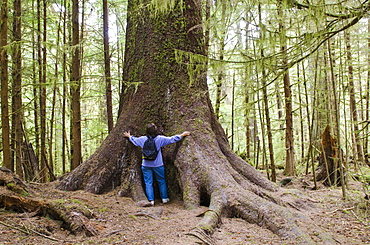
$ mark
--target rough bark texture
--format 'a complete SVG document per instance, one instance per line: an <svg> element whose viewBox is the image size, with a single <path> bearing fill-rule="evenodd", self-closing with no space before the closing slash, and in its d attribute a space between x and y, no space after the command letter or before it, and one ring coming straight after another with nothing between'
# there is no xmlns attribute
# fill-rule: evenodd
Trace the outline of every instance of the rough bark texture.
<svg viewBox="0 0 370 245"><path fill-rule="evenodd" d="M322 152L319 157L319 164L317 174L317 181L323 181L324 184L328 186L341 186L341 177L340 164L342 164L342 160L339 159L340 154L339 154L336 140L331 135L330 128L328 125L322 135Z"/></svg>
<svg viewBox="0 0 370 245"><path fill-rule="evenodd" d="M284 86L285 108L285 137L286 157L285 161L286 163L284 173L286 175L294 176L295 174L294 146L293 127L293 115L292 94L290 80L289 70L287 70L283 77ZM282 64L285 68L288 64L287 45L287 40L285 24L281 21L279 21L279 25L280 41L282 57ZM278 10L278 14L281 19L284 20L283 1L279 1Z"/></svg>
<svg viewBox="0 0 370 245"><path fill-rule="evenodd" d="M21 125L22 121L22 99L21 92L22 76L21 47L21 0L15 0L13 4L14 8L13 33L14 36L13 39L16 44L13 51L13 71L12 75L13 79L12 88L12 127L14 131L12 138L14 141L13 145L14 147L15 164L17 173L20 177L23 174L22 169L21 160L22 136L23 138Z"/></svg>
<svg viewBox="0 0 370 245"><path fill-rule="evenodd" d="M200 1L185 0L182 9L178 6L167 13L151 14L136 1L129 1L124 76L127 85L121 99L120 116L116 125L99 149L87 160L72 172L62 179L58 188L65 190L83 189L95 193L102 193L120 187L120 195L129 196L138 201L146 199L141 183L140 163L142 153L123 137L123 131L130 130L132 135L144 135L146 123L154 122L168 135L179 133L185 130L190 130L192 135L177 143L163 148L170 198L181 198L187 208L194 208L201 205L208 206L208 211L204 213L204 218L190 234L200 239L205 243L213 243L208 237L219 223L221 215L239 217L267 228L284 237L290 237L306 243L313 243L309 234L317 229L312 224L312 231L303 231L298 227L301 222L310 223L309 219L295 211L306 206L309 200L295 193L284 192L239 157L231 150L224 132L213 112L208 93L204 70L191 78L188 74L188 66L196 67L191 59L178 63L175 59L175 49L204 55L204 47L202 30L199 25L201 21L201 10ZM294 211L287 207L294 207Z"/></svg>
<svg viewBox="0 0 370 245"><path fill-rule="evenodd" d="M80 64L80 51L79 34L80 36L79 27L79 0L73 0L72 3L72 60L71 75L70 79L71 83L71 94L72 124L72 163L71 168L72 170L79 166L82 160L81 151L81 119L80 96L81 83Z"/></svg>
<svg viewBox="0 0 370 245"><path fill-rule="evenodd" d="M357 163L356 159L362 163L366 162L365 161L361 137L360 133L361 131L359 127L359 118L358 111L356 103L356 89L354 81L354 71L352 63L354 62L352 58L352 54L350 42L350 35L346 30L344 33L345 36L346 50L348 66L348 82L350 98L350 110L353 126L354 133L353 136L353 142L356 147L353 147L354 151L355 165L355 170L357 167Z"/></svg>
<svg viewBox="0 0 370 245"><path fill-rule="evenodd" d="M23 140L22 145L21 160L22 158L21 166L24 173L23 179L29 182L30 181L34 181L39 179L39 174L38 161L33 148L32 144L24 141Z"/></svg>
<svg viewBox="0 0 370 245"><path fill-rule="evenodd" d="M7 42L8 24L7 26L8 18L8 0L2 0L0 3L0 71L1 93L0 91L1 99L1 123L2 137L3 165L10 169L14 170L14 165L11 161L10 136L9 112L8 99L8 56L6 46L7 46Z"/></svg>
<svg viewBox="0 0 370 245"><path fill-rule="evenodd" d="M107 0L103 0L103 27L104 59L105 72L106 92L106 104L107 112L108 132L112 131L113 125L113 120L112 103L111 72L110 65L110 61L111 55L110 57L109 38L109 19L108 2Z"/></svg>

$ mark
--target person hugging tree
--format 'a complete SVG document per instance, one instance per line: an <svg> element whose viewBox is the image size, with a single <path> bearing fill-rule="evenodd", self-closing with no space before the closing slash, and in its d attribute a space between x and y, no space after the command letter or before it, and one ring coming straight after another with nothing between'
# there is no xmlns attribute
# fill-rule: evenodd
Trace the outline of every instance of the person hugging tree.
<svg viewBox="0 0 370 245"><path fill-rule="evenodd" d="M163 159L162 155L161 148L166 145L178 142L184 137L190 135L190 132L186 131L181 134L169 137L161 135L159 135L157 127L154 123L147 125L146 136L142 136L138 137L132 136L129 131L124 132L124 137L126 137L136 146L143 148L143 159L141 167L144 179L145 187L145 192L148 199L152 206L154 205L154 197L153 178L154 175L158 183L161 198L163 203L169 202L169 197L167 191L167 186L165 178L165 173Z"/></svg>

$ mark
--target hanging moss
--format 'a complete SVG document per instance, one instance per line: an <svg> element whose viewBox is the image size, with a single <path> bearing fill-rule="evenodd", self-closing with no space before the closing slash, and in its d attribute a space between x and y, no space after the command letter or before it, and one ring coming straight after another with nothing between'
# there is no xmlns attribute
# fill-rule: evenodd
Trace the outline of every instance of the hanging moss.
<svg viewBox="0 0 370 245"><path fill-rule="evenodd" d="M175 52L175 56L176 62L181 63L186 65L187 70L189 77L190 82L189 86L192 86L194 82L195 81L199 79L199 76L201 76L207 68L207 64L208 58L203 55L196 54L176 49Z"/></svg>

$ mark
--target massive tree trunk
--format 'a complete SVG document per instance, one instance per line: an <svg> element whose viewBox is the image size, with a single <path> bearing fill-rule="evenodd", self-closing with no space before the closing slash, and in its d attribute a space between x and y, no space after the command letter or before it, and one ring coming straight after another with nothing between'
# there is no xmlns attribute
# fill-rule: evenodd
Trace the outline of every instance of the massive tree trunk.
<svg viewBox="0 0 370 245"><path fill-rule="evenodd" d="M103 193L119 187L121 195L129 196L138 201L146 199L141 183L140 165L141 161L141 152L123 137L123 132L129 129L134 136L144 134L146 123L155 122L168 136L186 130L191 131L191 135L176 144L167 146L163 149L170 199L181 198L186 208L193 208L204 205L209 207L202 220L191 233L204 241L219 223L221 215L236 216L265 227L284 237L289 237L303 242L312 243L310 232L320 233L314 225L310 226L310 220L287 208L292 206L298 209L308 200L295 193L296 200L291 202L285 200L290 196L287 191L283 194L277 186L240 158L231 150L224 132L213 111L208 93L204 67L199 58L183 55L181 64L175 57L176 50L203 55L205 46L201 26L201 1L183 0L184 6L176 6L169 12L160 12L142 6L139 1L131 0L128 5L128 24L127 28L124 79L127 84L120 102L120 115L116 125L99 149L86 161L61 180L58 188L66 190L82 189L95 193ZM303 222L316 231L301 230L299 224ZM192 68L190 74L187 68ZM203 66L203 70L196 69Z"/></svg>

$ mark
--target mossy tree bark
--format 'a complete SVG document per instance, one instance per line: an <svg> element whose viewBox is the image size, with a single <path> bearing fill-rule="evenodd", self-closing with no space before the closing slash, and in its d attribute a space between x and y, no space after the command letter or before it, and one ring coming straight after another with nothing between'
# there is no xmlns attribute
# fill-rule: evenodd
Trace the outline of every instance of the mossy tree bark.
<svg viewBox="0 0 370 245"><path fill-rule="evenodd" d="M0 3L0 78L1 88L0 92L1 104L1 128L2 136L3 165L8 168L14 170L14 164L11 160L10 135L9 111L8 100L9 93L8 80L8 56L6 46L7 46L8 28L8 0L2 0Z"/></svg>
<svg viewBox="0 0 370 245"><path fill-rule="evenodd" d="M81 112L80 97L81 83L80 64L81 66L80 54L81 50L80 47L79 6L79 0L73 0L72 3L72 43L71 43L73 47L72 52L72 64L70 78L71 86L71 99L72 121L72 131L71 135L72 139L72 151L71 170L72 170L79 166L82 160L81 149Z"/></svg>
<svg viewBox="0 0 370 245"><path fill-rule="evenodd" d="M189 76L188 66L196 67L202 63L194 64L195 58L190 56L181 63L176 61L175 50L204 55L204 42L201 24L201 1L183 0L183 6L176 5L172 10L165 12L156 12L138 0L130 0L128 6L128 24L127 28L124 79L127 85L122 94L120 106L120 115L116 125L99 149L87 160L72 172L63 178L58 187L65 190L83 189L95 193L102 193L119 187L122 195L129 196L138 201L146 198L142 187L140 174L141 152L123 137L123 131L130 130L133 135L144 134L146 123L155 122L168 136L186 130L191 131L191 135L176 144L167 146L163 150L170 198L181 198L186 208L195 208L203 204L209 207L203 219L190 234L205 241L219 223L221 215L241 217L249 222L253 222L265 227L284 237L299 239L308 243L312 242L309 231L300 229L299 223L303 222L307 224L311 221L286 207L291 206L299 210L308 199L295 194L290 196L285 189L284 196L279 188L239 157L231 150L224 132L216 118L210 102L204 69L195 74L194 69L192 73L193 77ZM308 225L313 231L317 232L317 227ZM288 196L297 198L288 202Z"/></svg>
<svg viewBox="0 0 370 245"><path fill-rule="evenodd" d="M328 124L322 135L322 152L319 157L319 164L317 172L317 180L322 182L327 186L338 186L342 185L341 176L342 176L341 169L340 165L344 163L340 153L341 149L338 146L337 140L331 135L331 129Z"/></svg>

